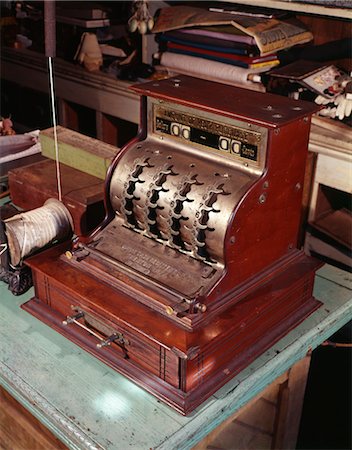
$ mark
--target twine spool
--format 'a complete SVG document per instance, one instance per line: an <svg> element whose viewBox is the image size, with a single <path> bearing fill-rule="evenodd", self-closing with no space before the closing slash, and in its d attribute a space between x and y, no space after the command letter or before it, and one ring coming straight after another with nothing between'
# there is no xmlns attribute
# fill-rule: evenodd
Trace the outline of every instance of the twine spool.
<svg viewBox="0 0 352 450"><path fill-rule="evenodd" d="M56 241L61 241L70 237L73 229L73 223L71 215L63 203L55 199L50 199L45 202L44 206L38 208L24 213L18 214L4 221L12 267L13 266L18 266L25 257L41 249L47 245Z"/></svg>

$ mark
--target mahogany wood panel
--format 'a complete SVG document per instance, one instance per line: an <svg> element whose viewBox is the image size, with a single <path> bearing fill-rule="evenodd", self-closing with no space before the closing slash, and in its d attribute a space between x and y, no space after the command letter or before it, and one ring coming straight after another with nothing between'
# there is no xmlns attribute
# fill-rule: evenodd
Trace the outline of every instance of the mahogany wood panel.
<svg viewBox="0 0 352 450"><path fill-rule="evenodd" d="M207 112L215 113L248 123L265 126L268 130L268 138L265 170L259 179L250 187L234 210L224 244L225 248L226 270L221 280L207 296L200 299L208 307L208 314L229 305L230 298L235 299L244 285L248 288L249 283L262 282L263 272L276 269L271 265L287 263L294 254L299 244L299 229L301 222L301 205L310 126L310 115L320 108L310 102L296 101L277 95L259 93L185 76L181 76L161 82L149 82L131 88L141 95L141 128L138 140L144 140L147 130L147 121L146 98L151 97L180 104ZM121 158L136 141L132 141L117 156L111 165L106 178L106 203L108 215L102 224L101 229L112 219L115 213L110 203L109 192L112 175ZM258 201L264 195L265 201Z"/></svg>
<svg viewBox="0 0 352 450"><path fill-rule="evenodd" d="M289 266L277 271L270 281L249 293L245 299L226 310L208 324L193 332L182 329L176 324L125 294L71 265L59 256L65 248L63 244L27 260L34 274L35 284L35 297L22 307L116 370L125 375L182 413L188 414L226 382L295 326L320 305L312 296L313 281L317 263L301 254ZM97 338L74 324L62 325L66 316L76 314L72 307L77 311L83 311L114 331L121 333L128 341L125 352L118 346L111 346L101 349L97 348Z"/></svg>
<svg viewBox="0 0 352 450"><path fill-rule="evenodd" d="M226 242L227 258L230 261L236 261L236 266L227 279L223 289L228 290L231 284L236 285L284 256L289 256L298 247L298 237L301 213L301 206L309 128L309 121L302 119L270 133L268 146L267 165L267 170L260 180L246 195L246 202L242 202L235 212L234 218L228 234L235 236L235 244L231 246L229 238ZM266 195L265 203L259 203L260 195Z"/></svg>
<svg viewBox="0 0 352 450"><path fill-rule="evenodd" d="M191 107L233 118L269 127L276 128L297 120L313 113L321 108L313 103L296 100L293 105L292 100L285 97L268 93L262 93L186 76L181 75L161 82L150 82L132 86L131 89L140 94L154 97L166 101L174 102ZM276 114L279 109L281 114Z"/></svg>

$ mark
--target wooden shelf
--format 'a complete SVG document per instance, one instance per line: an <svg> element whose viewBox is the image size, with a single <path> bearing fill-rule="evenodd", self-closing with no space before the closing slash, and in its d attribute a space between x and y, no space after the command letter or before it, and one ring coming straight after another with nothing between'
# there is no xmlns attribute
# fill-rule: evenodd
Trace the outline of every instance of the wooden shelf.
<svg viewBox="0 0 352 450"><path fill-rule="evenodd" d="M229 3L233 3L238 4L265 7L289 11L332 17L344 19L352 19L352 8L342 8L313 4L292 1L274 0L264 0L258 4L258 1L252 0L225 0Z"/></svg>
<svg viewBox="0 0 352 450"><path fill-rule="evenodd" d="M80 66L63 60L59 58L54 58L54 84L56 100L60 125L99 139L117 146L121 146L136 135L139 121L139 96L129 89L132 83L118 80L112 75L101 72L88 72ZM5 89L8 98L5 103L18 125L30 126L36 128L47 128L51 126L51 116L48 99L49 89L47 59L44 55L30 50L3 48L1 58L1 77L4 83L8 84Z"/></svg>
<svg viewBox="0 0 352 450"><path fill-rule="evenodd" d="M60 99L79 104L97 111L135 123L139 123L139 97L129 89L132 83L118 80L113 76L102 72L88 72L79 66L56 57L54 61L55 87L56 96ZM48 93L48 77L47 58L43 55L30 50L21 49L3 48L1 58L1 77L5 80L38 91Z"/></svg>
<svg viewBox="0 0 352 450"><path fill-rule="evenodd" d="M351 228L352 220L350 211L346 209L342 209L338 210L332 210L327 213L323 216L316 218L312 225L316 228L346 247L347 248L351 248L352 244L351 239Z"/></svg>

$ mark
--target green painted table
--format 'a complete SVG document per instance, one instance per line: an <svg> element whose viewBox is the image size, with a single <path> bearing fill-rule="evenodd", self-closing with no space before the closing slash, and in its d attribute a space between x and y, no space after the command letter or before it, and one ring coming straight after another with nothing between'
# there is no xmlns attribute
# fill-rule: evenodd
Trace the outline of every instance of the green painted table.
<svg viewBox="0 0 352 450"><path fill-rule="evenodd" d="M318 272L315 285L315 296L325 304L274 346L228 383L188 417L181 416L129 381L21 309L20 305L33 295L33 290L20 297L11 296L6 285L0 283L0 384L71 449L178 449L189 449L259 393L297 361L304 357L309 349L314 349L352 318L352 279L350 274L326 265Z"/></svg>

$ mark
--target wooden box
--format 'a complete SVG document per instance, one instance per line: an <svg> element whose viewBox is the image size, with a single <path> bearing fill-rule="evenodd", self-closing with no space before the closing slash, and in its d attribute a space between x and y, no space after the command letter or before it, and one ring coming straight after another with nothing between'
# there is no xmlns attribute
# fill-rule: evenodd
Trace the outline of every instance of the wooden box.
<svg viewBox="0 0 352 450"><path fill-rule="evenodd" d="M74 232L78 235L84 235L96 227L104 218L104 211L103 192L104 182L100 179L88 174L62 164L60 165L62 192L62 201L71 213L74 224ZM9 173L9 183L11 199L16 206L25 210L31 210L42 206L48 198L58 198L58 193L56 171L56 165L54 161L50 160L46 160L23 167L11 170Z"/></svg>
<svg viewBox="0 0 352 450"><path fill-rule="evenodd" d="M186 330L137 301L125 286L118 289L91 274L82 271L65 256L65 243L26 260L33 273L35 297L21 307L26 310L113 368L129 378L183 414L189 413L241 370L299 323L321 304L312 297L315 271L318 265L316 261L298 252L289 265L278 269L271 279L251 292L243 295L239 302L193 332Z"/></svg>

